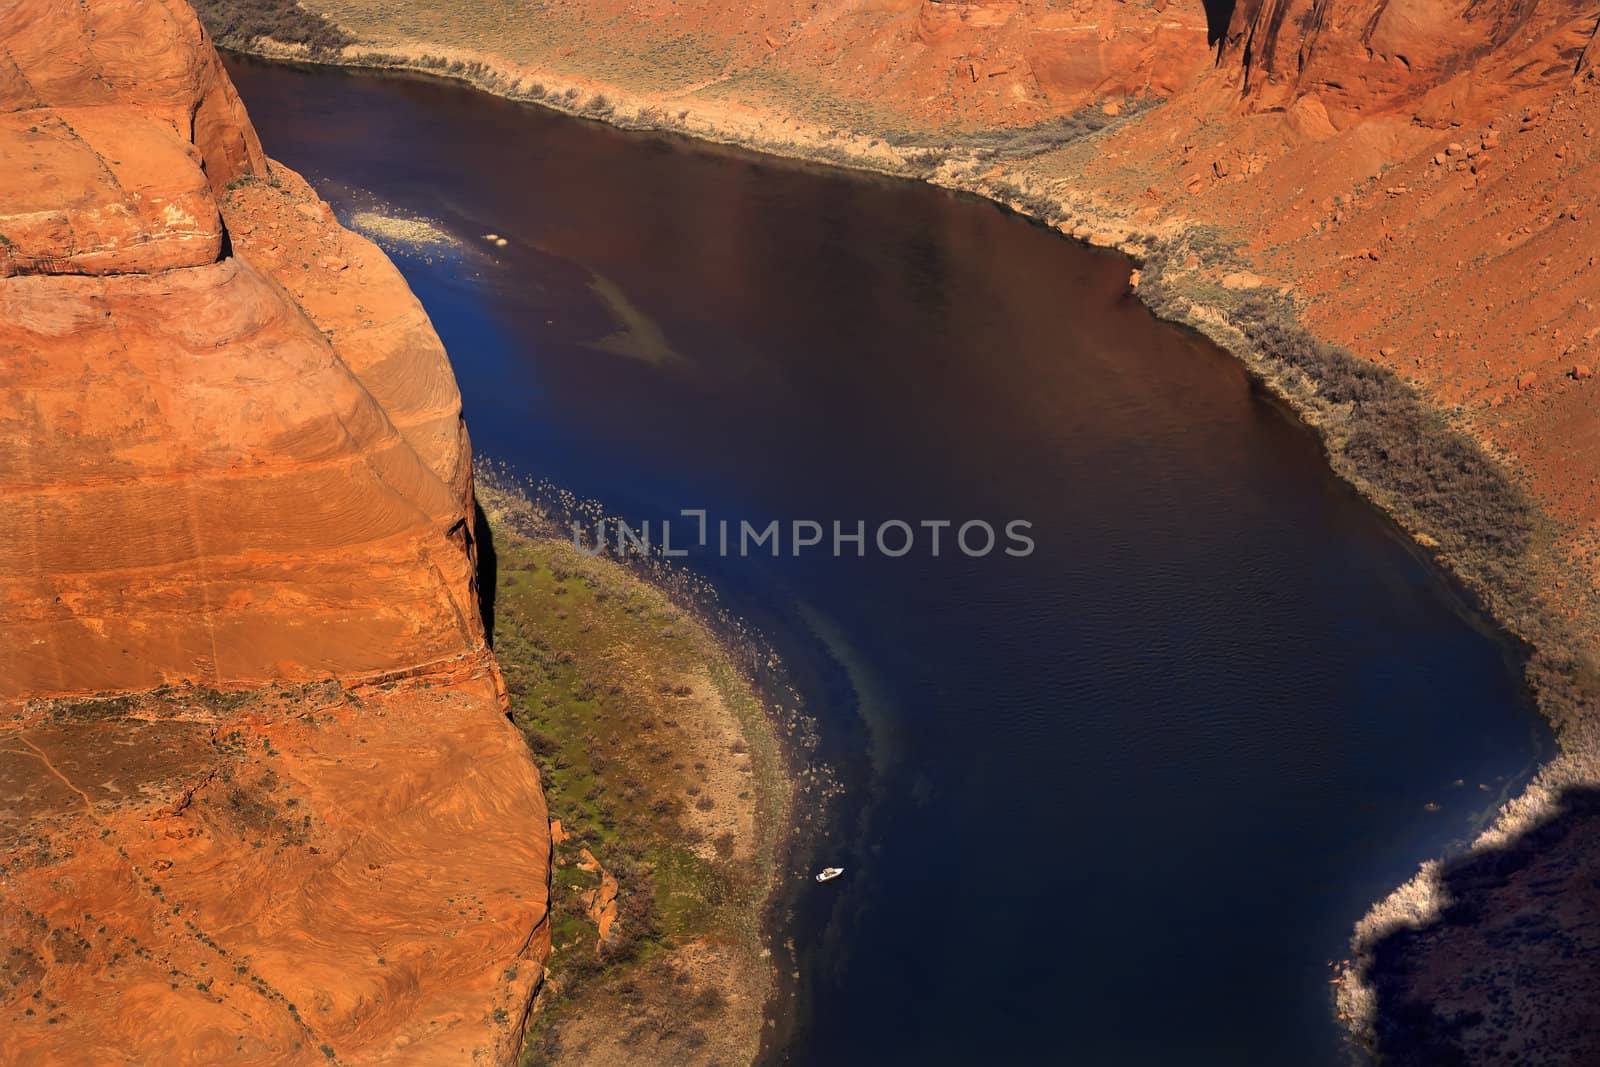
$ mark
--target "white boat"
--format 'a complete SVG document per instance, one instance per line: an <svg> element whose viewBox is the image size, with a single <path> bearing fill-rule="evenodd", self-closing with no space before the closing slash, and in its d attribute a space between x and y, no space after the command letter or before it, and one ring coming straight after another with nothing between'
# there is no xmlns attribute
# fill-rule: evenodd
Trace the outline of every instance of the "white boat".
<svg viewBox="0 0 1600 1067"><path fill-rule="evenodd" d="M844 868L836 867L829 867L824 869L814 877L819 883L828 882L841 876L844 872Z"/></svg>

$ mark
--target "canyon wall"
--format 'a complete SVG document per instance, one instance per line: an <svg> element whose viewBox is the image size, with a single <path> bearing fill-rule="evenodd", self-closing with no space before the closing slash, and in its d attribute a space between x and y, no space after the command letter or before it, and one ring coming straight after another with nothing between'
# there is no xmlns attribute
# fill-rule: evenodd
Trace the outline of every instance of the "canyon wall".
<svg viewBox="0 0 1600 1067"><path fill-rule="evenodd" d="M1144 258L1130 282L1161 312L1209 333L1320 429L1334 466L1397 517L1421 546L1469 583L1499 621L1532 650L1527 675L1560 739L1561 755L1499 813L1475 860L1431 865L1360 924L1351 963L1333 975L1339 1018L1391 1063L1501 1062L1535 1049L1552 1062L1593 1062L1600 1052L1591 1017L1596 978L1573 961L1600 953L1600 926L1584 893L1597 861L1579 831L1600 780L1600 309L1596 275L1600 190L1600 8L1575 0L774 0L732 7L709 0L548 0L535 6L464 0L448 8L373 0L324 0L315 7L345 35L337 47L310 46L320 60L430 70L580 115L914 177L991 197L1077 238ZM269 54L305 54L308 47L248 34L236 43Z"/></svg>
<svg viewBox="0 0 1600 1067"><path fill-rule="evenodd" d="M0 823L4 823L0 1063L512 1063L545 953L548 832L537 773L514 727L477 609L470 451L453 376L440 342L398 273L374 245L344 230L300 178L267 158L206 35L183 0L6 0L0 8L0 643Z"/></svg>
<svg viewBox="0 0 1600 1067"><path fill-rule="evenodd" d="M378 251L339 227L300 179L268 160L182 0L0 0L0 375L0 479L0 633L6 856L0 996L14 1061L440 1062L509 1059L543 951L547 844L536 775L501 714L501 687L474 609L470 465L449 367L419 308ZM595 117L915 175L1018 205L1073 236L1144 253L1191 321L1247 349L1238 311L1246 301L1286 300L1298 324L1393 374L1526 488L1541 517L1531 549L1475 563L1501 619L1541 649L1534 663L1564 754L1508 813L1503 839L1550 815L1563 791L1600 781L1594 698L1600 535L1596 198L1600 198L1600 12L1575 0L1214 0L761 0L735 9L714 0L462 0L454 5L327 0L315 6L357 42L317 58L434 69ZM1581 1055L1588 985L1559 969L1524 980L1511 999L1499 956L1455 957L1343 975L1341 1010L1397 1063L1419 1046L1483 1061L1540 1032ZM1425 887L1375 914L1371 928L1451 933ZM1580 882L1590 860L1579 843L1537 852L1530 879ZM1539 913L1578 954L1600 950L1588 910ZM1424 458L1420 495L1451 497L1459 469ZM259 0L278 26L322 18L286 0ZM1459 569L1443 530L1413 530ZM234 43L302 55L306 46L252 37Z"/></svg>
<svg viewBox="0 0 1600 1067"><path fill-rule="evenodd" d="M1302 95L1316 93L1331 111L1349 118L1408 109L1419 119L1440 125L1482 117L1495 102L1522 90L1543 91L1582 72L1595 36L1596 10L1581 0L1491 0L1485 3L1444 3L1437 0L1370 0L1320 4L1307 0L1241 0L1233 11L1218 66L1231 70L1248 103L1255 108L1291 106Z"/></svg>
<svg viewBox="0 0 1600 1067"><path fill-rule="evenodd" d="M875 126L885 134L925 124L1012 125L1056 115L1102 97L1165 96L1177 91L1213 61L1208 42L1221 30L1199 1L1123 0L769 0L735 9L715 0L551 0L534 10L482 0L448 10L367 0L331 0L316 9L353 33L358 42L345 51L484 60L496 68L544 72L625 93L637 92L699 104L760 104L808 120Z"/></svg>

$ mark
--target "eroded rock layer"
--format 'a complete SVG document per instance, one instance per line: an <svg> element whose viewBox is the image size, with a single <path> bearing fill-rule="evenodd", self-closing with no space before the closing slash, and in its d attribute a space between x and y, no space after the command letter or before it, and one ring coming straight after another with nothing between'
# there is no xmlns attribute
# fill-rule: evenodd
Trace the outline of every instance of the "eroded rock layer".
<svg viewBox="0 0 1600 1067"><path fill-rule="evenodd" d="M443 8L384 0L322 0L324 59L436 71L569 112L927 179L995 198L1091 244L1121 247L1145 259L1130 281L1157 310L1208 332L1322 429L1333 465L1390 511L1534 650L1527 671L1562 748L1479 844L1491 862L1428 868L1359 925L1350 963L1336 974L1334 1012L1389 1063L1600 1062L1600 1032L1578 1007L1596 999L1595 975L1569 961L1600 954L1600 907L1580 893L1503 892L1497 850L1533 872L1511 886L1579 885L1594 856L1567 814L1600 784L1600 657L1600 213L1600 10L1585 0L869 0L759 0L732 7L717 0L550 0L534 8L473 0ZM269 53L283 48L260 38L240 42ZM1465 944L1485 952L1435 951Z"/></svg>
<svg viewBox="0 0 1600 1067"><path fill-rule="evenodd" d="M449 362L419 305L379 250L341 227L299 177L267 159L207 38L182 0L13 0L0 5L0 664L0 1014L0 1063L512 1063L545 954L548 832L537 774L513 726L477 609L470 449Z"/></svg>

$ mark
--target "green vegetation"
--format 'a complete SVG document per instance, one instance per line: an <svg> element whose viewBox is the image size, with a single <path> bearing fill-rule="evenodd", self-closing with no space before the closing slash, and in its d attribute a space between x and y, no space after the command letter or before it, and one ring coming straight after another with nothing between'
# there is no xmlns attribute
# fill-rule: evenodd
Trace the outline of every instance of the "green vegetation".
<svg viewBox="0 0 1600 1067"><path fill-rule="evenodd" d="M269 167L269 173L265 176L250 174L242 175L228 182L224 191L230 194L240 189L260 185L275 189L282 189L282 183L281 176Z"/></svg>
<svg viewBox="0 0 1600 1067"><path fill-rule="evenodd" d="M495 649L511 693L512 719L523 732L540 768L551 818L562 825L553 850L550 974L530 1025L525 1062L615 1061L615 1056L675 1057L730 1040L728 1053L759 1038L762 984L771 982L770 965L761 959L764 912L773 881L779 832L786 815L788 788L781 752L762 703L710 629L658 589L613 560L584 558L565 540L518 533L514 499L487 486L479 492L491 522L496 594L493 603ZM599 937L594 902L603 881L585 851L617 882L616 918L607 938ZM597 1019L616 1033L591 1034Z"/></svg>

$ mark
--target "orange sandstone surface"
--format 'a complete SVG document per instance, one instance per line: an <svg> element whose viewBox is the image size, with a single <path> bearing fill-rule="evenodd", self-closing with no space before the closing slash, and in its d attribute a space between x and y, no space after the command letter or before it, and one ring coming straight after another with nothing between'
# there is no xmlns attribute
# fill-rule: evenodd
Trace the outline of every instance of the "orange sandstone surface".
<svg viewBox="0 0 1600 1067"><path fill-rule="evenodd" d="M614 121L912 175L1009 202L1080 238L1142 254L1177 239L1180 254L1159 273L1213 299L1191 317L1227 340L1230 299L1282 293L1312 332L1394 371L1511 472L1551 521L1538 553L1508 563L1531 592L1501 618L1563 618L1593 676L1600 558L1600 317L1594 259L1600 246L1600 11L1579 0L1236 0L750 0L545 0L537 5L324 0L315 6L358 42L320 59L445 70L503 93ZM17 708L5 758L7 788L33 805L55 796L78 830L50 835L87 863L103 805L143 833L159 820L138 813L230 801L221 791L178 806L158 779L78 778L27 730L83 728L108 716L32 698L177 685L93 729L145 729L212 714L275 723L272 686L339 678L337 690L291 693L314 719L375 708L425 729L416 693L458 696L479 711L449 720L521 767L492 696L470 699L473 671L487 695L495 679L473 609L468 468L446 364L414 303L371 246L337 228L302 182L266 162L214 60L179 0L8 1L1 20L0 355L20 386L4 395L4 542L1 698ZM345 983L288 1009L242 974L255 1000L185 982L175 956L137 989L182 1017L219 997L257 1022L233 1034L289 1059L325 1040L339 1057L441 1059L467 1048L501 1056L532 966L495 992L494 961L538 954L546 842L531 768L520 793L413 766L368 775L363 785L441 818L515 836L488 800L532 813L503 863L474 861L489 919L468 928L476 901L447 890L429 913L414 900L361 921L406 923L416 978L375 991L393 966L341 955L360 938L319 932ZM7 1022L33 1050L81 1047L96 1026L89 953L131 955L69 911L65 860L46 843L20 838L2 900L9 943L26 946L2 971ZM1444 1037L1486 1061L1540 1031L1579 1051L1596 985L1558 968L1537 983L1543 1009L1498 1007ZM1559 763L1506 811L1502 837L1548 816L1561 789L1600 780L1593 700L1565 720ZM1509 981L1496 957L1450 958L1430 978L1429 1005ZM1403 973L1388 985L1346 981L1340 1005L1371 1037L1374 1018L1423 994ZM1414 884L1371 921L1450 943L1433 888ZM226 947L203 905L129 891L145 953L156 921L193 922ZM286 862L250 879L261 911L327 898ZM92 886L105 894L162 862L114 835ZM257 738L236 758L221 730L213 758L252 761L232 781L291 782ZM311 820L314 833L363 832L353 809L326 807ZM1579 953L1600 948L1581 907L1558 925ZM222 834L214 847L265 864L261 834ZM1541 853L1563 879L1585 861L1569 848ZM227 709L200 687L253 691L252 704ZM236 42L277 55L303 48L258 38ZM305 978L304 954L263 981ZM331 837L295 861L334 863ZM264 12L306 12L284 0L259 0ZM301 749L267 736L278 760ZM274 820L291 810L268 789ZM186 884L163 870L163 894Z"/></svg>
<svg viewBox="0 0 1600 1067"><path fill-rule="evenodd" d="M5 0L0 10L0 672L0 1063L513 1063L547 950L548 828L538 774L515 727L477 609L470 451L453 376L437 336L395 269L371 243L344 230L297 176L267 159L208 38L183 0Z"/></svg>
<svg viewBox="0 0 1600 1067"><path fill-rule="evenodd" d="M1227 345L1324 430L1331 458L1482 594L1503 624L1534 647L1529 674L1557 731L1562 753L1498 815L1470 858L1428 866L1357 926L1354 959L1336 980L1339 1017L1391 1062L1600 1062L1594 1018L1600 975L1576 962L1600 953L1592 889L1595 849L1584 835L1600 784L1600 273L1600 9L1586 0L909 0L547 0L529 5L467 0L446 7L385 0L324 0L315 7L356 42L313 50L312 59L444 72L500 93L627 126L658 128L800 157L897 173L992 197L1080 239L1148 258L1130 281L1158 283L1147 299ZM1297 346L1329 341L1395 374L1411 406L1361 472L1343 460L1347 437L1394 413L1323 395L1290 363L1265 357L1250 332L1267 300ZM1467 440L1533 501L1527 526L1467 548L1430 517L1479 510L1487 479L1465 448L1417 449L1418 427ZM1409 453L1410 499L1384 489L1381 476ZM266 54L306 53L306 48L259 37L235 42Z"/></svg>

